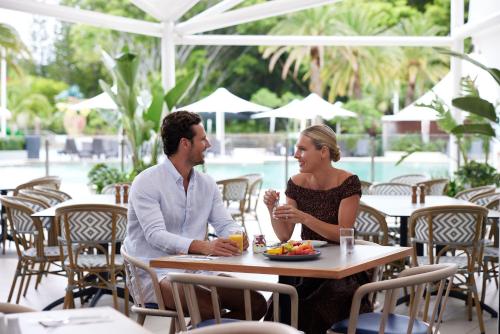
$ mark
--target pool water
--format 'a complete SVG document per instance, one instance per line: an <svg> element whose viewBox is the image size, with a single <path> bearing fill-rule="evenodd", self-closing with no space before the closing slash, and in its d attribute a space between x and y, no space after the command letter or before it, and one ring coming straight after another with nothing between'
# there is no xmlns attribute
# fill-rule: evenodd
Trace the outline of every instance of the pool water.
<svg viewBox="0 0 500 334"><path fill-rule="evenodd" d="M205 171L216 180L240 176L244 174L259 173L263 175L263 188L284 189L286 184L285 175L284 161L273 161L261 163L222 163L208 162L205 166ZM389 181L394 176L405 174L426 174L434 178L448 177L448 163L427 163L404 162L396 167L394 162L385 162L375 161L375 182ZM59 175L63 179L63 184L84 185L88 183L87 172L98 162L86 161L54 163L50 165L49 175ZM27 180L45 175L44 163L30 163L26 165L0 167L1 178L11 178L17 180L21 183ZM366 161L343 161L335 164L336 167L347 170L356 175L362 180L370 181L370 163ZM288 162L288 177L298 172L298 164L294 159ZM120 166L116 163L109 163L116 168ZM197 166L197 170L202 170L202 166Z"/></svg>

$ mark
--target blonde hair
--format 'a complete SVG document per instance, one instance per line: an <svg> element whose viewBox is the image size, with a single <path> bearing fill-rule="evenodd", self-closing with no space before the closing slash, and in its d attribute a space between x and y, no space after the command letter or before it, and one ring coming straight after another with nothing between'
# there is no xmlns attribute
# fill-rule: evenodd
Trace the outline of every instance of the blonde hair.
<svg viewBox="0 0 500 334"><path fill-rule="evenodd" d="M301 132L301 134L310 138L317 149L321 149L324 145L329 149L330 157L331 161L336 162L340 159L340 149L337 143L336 135L334 131L327 125L322 124L320 125L314 125L307 128Z"/></svg>

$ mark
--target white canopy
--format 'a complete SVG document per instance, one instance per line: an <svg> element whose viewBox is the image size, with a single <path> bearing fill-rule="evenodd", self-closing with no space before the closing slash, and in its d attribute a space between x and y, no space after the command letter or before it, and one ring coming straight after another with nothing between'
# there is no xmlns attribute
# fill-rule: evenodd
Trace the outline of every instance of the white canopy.
<svg viewBox="0 0 500 334"><path fill-rule="evenodd" d="M219 88L210 95L196 102L177 109L180 110L185 110L198 113L216 112L216 139L221 143L221 154L225 156L225 145L224 141L225 133L225 113L254 112L260 112L270 110L270 108L253 103L243 99L233 94L224 88Z"/></svg>
<svg viewBox="0 0 500 334"><path fill-rule="evenodd" d="M68 108L76 111L88 109L100 109L117 110L117 106L112 99L107 93L104 92L94 97L69 106Z"/></svg>

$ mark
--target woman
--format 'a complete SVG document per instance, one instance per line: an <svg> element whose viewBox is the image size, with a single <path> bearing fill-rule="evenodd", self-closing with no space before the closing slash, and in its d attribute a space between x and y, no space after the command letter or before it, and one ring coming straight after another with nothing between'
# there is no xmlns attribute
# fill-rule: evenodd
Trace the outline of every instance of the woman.
<svg viewBox="0 0 500 334"><path fill-rule="evenodd" d="M273 228L278 238L283 242L289 240L297 223L302 225L301 236L303 240L322 240L339 243L339 229L344 227L353 228L361 195L361 185L357 176L332 166L332 162L339 161L340 152L334 131L325 125L314 125L302 131L296 146L296 152L294 156L299 161L300 173L291 177L287 184L286 195L286 204L275 208L280 195L274 190L265 191L264 202L269 211ZM363 272L338 280L307 278L296 278L286 283L295 285L299 295L299 329L307 333L324 333L333 323L348 318L353 294L358 287L370 281L368 273ZM367 299L362 303L361 312L371 312L371 306ZM279 280L285 282L284 277Z"/></svg>

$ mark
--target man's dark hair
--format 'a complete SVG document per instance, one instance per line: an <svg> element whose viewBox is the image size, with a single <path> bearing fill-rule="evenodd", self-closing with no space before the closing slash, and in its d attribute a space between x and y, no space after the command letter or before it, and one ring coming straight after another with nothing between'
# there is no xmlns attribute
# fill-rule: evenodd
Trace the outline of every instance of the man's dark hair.
<svg viewBox="0 0 500 334"><path fill-rule="evenodd" d="M161 132L164 153L168 156L170 156L176 153L181 139L185 138L191 141L195 135L192 126L195 125L200 124L202 120L198 114L187 111L177 111L167 115L162 121Z"/></svg>

